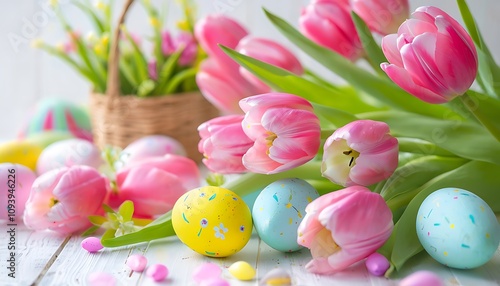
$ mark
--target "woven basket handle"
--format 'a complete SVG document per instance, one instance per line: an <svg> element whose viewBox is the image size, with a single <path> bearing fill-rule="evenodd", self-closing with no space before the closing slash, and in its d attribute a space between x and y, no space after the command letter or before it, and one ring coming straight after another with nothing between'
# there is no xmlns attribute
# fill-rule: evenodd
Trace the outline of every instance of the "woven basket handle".
<svg viewBox="0 0 500 286"><path fill-rule="evenodd" d="M134 0L127 0L118 20L118 23L113 34L108 62L107 92L106 92L108 96L117 98L120 94L119 64L119 41L121 26L124 23L127 12Z"/></svg>

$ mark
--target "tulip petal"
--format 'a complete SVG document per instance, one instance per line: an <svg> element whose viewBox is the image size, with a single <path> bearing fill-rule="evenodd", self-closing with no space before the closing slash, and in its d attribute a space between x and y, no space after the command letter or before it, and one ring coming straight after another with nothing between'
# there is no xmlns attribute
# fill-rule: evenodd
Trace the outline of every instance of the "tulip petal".
<svg viewBox="0 0 500 286"><path fill-rule="evenodd" d="M390 79L394 81L398 85L406 91L411 94L429 103L433 103L438 104L448 102L445 98L426 88L418 85L415 82L408 72L404 69L392 64L382 63L381 68L386 72Z"/></svg>

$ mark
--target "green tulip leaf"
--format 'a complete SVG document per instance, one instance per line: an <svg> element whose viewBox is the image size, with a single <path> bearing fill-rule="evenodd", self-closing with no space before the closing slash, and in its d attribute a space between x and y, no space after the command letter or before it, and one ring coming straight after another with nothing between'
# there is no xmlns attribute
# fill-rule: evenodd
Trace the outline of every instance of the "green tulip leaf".
<svg viewBox="0 0 500 286"><path fill-rule="evenodd" d="M114 231L113 235L103 236L101 240L102 245L106 247L116 247L140 243L162 238L173 236L176 235L172 225L171 216L171 211L163 215L158 218L138 231L122 235L123 236L114 237Z"/></svg>
<svg viewBox="0 0 500 286"><path fill-rule="evenodd" d="M399 152L406 152L410 153L427 155L448 156L455 156L455 154L440 147L430 142L420 139L416 138L402 137L398 137Z"/></svg>
<svg viewBox="0 0 500 286"><path fill-rule="evenodd" d="M303 51L324 66L344 79L355 87L366 92L369 95L388 106L402 110L413 112L423 115L440 118L445 114L450 112L449 108L443 105L430 105L405 92L391 81L386 78L376 76L349 61L340 55L311 41L287 22L268 11L264 9L267 17L290 41L299 47Z"/></svg>
<svg viewBox="0 0 500 286"><path fill-rule="evenodd" d="M380 47L374 39L370 29L359 15L354 12L351 12L351 15L361 42L366 53L368 57L368 60L373 69L378 73L384 76L386 75L380 67L380 63L388 62Z"/></svg>
<svg viewBox="0 0 500 286"><path fill-rule="evenodd" d="M493 136L498 140L497 145L500 145L500 120L498 120L498 112L500 109L500 101L489 96L471 90L466 93L460 97L460 99L464 105L475 117L490 133Z"/></svg>
<svg viewBox="0 0 500 286"><path fill-rule="evenodd" d="M365 110L375 110L379 109L368 104L355 95L354 97L349 93L345 93L340 89L326 87L322 85L306 79L280 68L239 53L221 45L222 50L242 66L257 76L275 90L282 92L286 92L300 96L312 102L332 107L353 113L359 113Z"/></svg>
<svg viewBox="0 0 500 286"><path fill-rule="evenodd" d="M386 182L382 188L380 193L383 198L394 207L393 211L405 206L411 201L416 194L412 192L415 188L415 186L420 186L437 176L455 169L468 162L468 160L462 158L454 157L425 156L423 157L417 158L398 168Z"/></svg>
<svg viewBox="0 0 500 286"><path fill-rule="evenodd" d="M464 158L494 163L500 165L500 145L493 136L479 125L467 122L436 119L403 112L393 111L375 112L367 114L359 114L358 117L386 122L390 127L391 132L394 136L401 137L411 137L424 140Z"/></svg>

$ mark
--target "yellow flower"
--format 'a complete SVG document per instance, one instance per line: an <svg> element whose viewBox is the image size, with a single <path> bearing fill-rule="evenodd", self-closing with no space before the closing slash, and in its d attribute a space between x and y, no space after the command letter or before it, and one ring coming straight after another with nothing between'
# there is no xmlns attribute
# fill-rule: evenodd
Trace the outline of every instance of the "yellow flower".
<svg viewBox="0 0 500 286"><path fill-rule="evenodd" d="M151 26L155 27L159 27L160 23L158 19L155 17L151 17L149 20Z"/></svg>
<svg viewBox="0 0 500 286"><path fill-rule="evenodd" d="M31 47L35 48L39 48L43 46L44 42L41 39L37 38L38 39L34 39L31 43Z"/></svg>
<svg viewBox="0 0 500 286"><path fill-rule="evenodd" d="M94 4L97 9L101 10L105 10L106 8L106 4L103 2L99 0L94 3L96 4Z"/></svg>

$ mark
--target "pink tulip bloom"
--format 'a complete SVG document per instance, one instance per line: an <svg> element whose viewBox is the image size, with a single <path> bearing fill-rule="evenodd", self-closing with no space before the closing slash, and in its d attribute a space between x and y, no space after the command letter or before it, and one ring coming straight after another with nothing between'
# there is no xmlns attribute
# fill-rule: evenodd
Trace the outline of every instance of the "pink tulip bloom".
<svg viewBox="0 0 500 286"><path fill-rule="evenodd" d="M118 191L111 194L109 203L111 207L117 207L126 200L131 200L134 204L134 215L141 217L150 217L162 214L172 209L177 199L186 192L200 186L200 176L198 167L194 161L185 157L172 154L168 154L162 157L156 157L146 158L140 161L128 165L116 173L116 180Z"/></svg>
<svg viewBox="0 0 500 286"><path fill-rule="evenodd" d="M351 61L355 61L364 55L364 51L351 16L348 0L343 1L333 0L314 0L302 11L299 21L300 30L307 37L318 44L328 48L340 54Z"/></svg>
<svg viewBox="0 0 500 286"><path fill-rule="evenodd" d="M196 58L198 50L197 44L195 38L190 33L182 32L177 35L178 36L172 37L168 31L162 32L162 43L161 45L162 49L162 53L167 56L171 55L173 53L182 48L183 51L179 59L179 66L186 66L192 64Z"/></svg>
<svg viewBox="0 0 500 286"><path fill-rule="evenodd" d="M34 181L26 206L24 217L24 222L28 228L37 230L48 229L64 234L68 234L83 230L91 225L88 216L99 214L101 210L101 206L106 198L108 182L98 171L91 167L85 166L73 166L69 168L65 167L53 170L43 174Z"/></svg>
<svg viewBox="0 0 500 286"><path fill-rule="evenodd" d="M353 11L355 12L364 20L371 30L380 34L384 35L396 32L401 23L409 17L409 5L408 0L349 0Z"/></svg>
<svg viewBox="0 0 500 286"><path fill-rule="evenodd" d="M270 64L284 69L298 75L302 75L304 71L302 66L298 59L286 48L277 42L267 39L255 37L249 35L242 39L239 43L236 49L240 53ZM259 79L250 72L241 66L239 70L243 77L256 86L260 86L262 90L268 88L268 92L272 90Z"/></svg>
<svg viewBox="0 0 500 286"><path fill-rule="evenodd" d="M313 259L305 266L308 271L318 274L331 274L342 271L351 265L369 256L382 246L390 236L393 228L392 213L382 197L366 188L361 186L353 186L324 195L311 202L306 208L306 214L299 226L297 243L310 249Z"/></svg>
<svg viewBox="0 0 500 286"><path fill-rule="evenodd" d="M252 172L268 174L278 173L301 165L312 159L318 151L320 142L320 127L318 117L314 114L312 106L307 100L291 94L281 93L270 93L248 97L240 101L240 106L246 114L242 124L244 132L254 143L243 157L243 165Z"/></svg>
<svg viewBox="0 0 500 286"><path fill-rule="evenodd" d="M241 125L244 115L229 115L212 119L200 125L198 129L201 139L198 145L198 149L205 157L202 162L213 172L225 174L241 173L247 171L242 162L242 157L254 143L244 132Z"/></svg>
<svg viewBox="0 0 500 286"><path fill-rule="evenodd" d="M335 183L344 186L349 186L358 185L367 186L381 181L391 176L398 164L398 140L389 134L389 127L386 123L382 122L367 120L359 120L350 123L336 130L325 142L324 147L322 170L322 175Z"/></svg>
<svg viewBox="0 0 500 286"><path fill-rule="evenodd" d="M443 11L435 7L426 6L419 8L412 14L412 18L404 22L400 27L397 34L391 34L382 38L382 50L390 63L382 63L381 67L393 81L406 91L424 101L431 103L444 103L466 92L474 81L478 68L478 62L477 53L472 39L458 22Z"/></svg>
<svg viewBox="0 0 500 286"><path fill-rule="evenodd" d="M238 64L223 52L218 45L220 44L228 47L232 49L236 48L240 40L248 34L247 30L235 20L221 14L215 15L208 15L198 21L195 26L195 36L203 49L211 58L215 58L221 65L232 71L238 69Z"/></svg>
<svg viewBox="0 0 500 286"><path fill-rule="evenodd" d="M214 59L209 58L202 63L199 71L196 76L196 81L198 86L206 99L210 102L224 114L241 114L242 112L238 104L240 100L246 97L268 91L268 86L263 90L259 87L253 85L240 75L237 68L231 71Z"/></svg>
<svg viewBox="0 0 500 286"><path fill-rule="evenodd" d="M0 201L0 220L5 220L11 223L16 223L20 222L24 212L26 202L29 196L31 187L36 178L36 174L29 168L23 165L10 163L0 163L0 195L2 198Z"/></svg>

